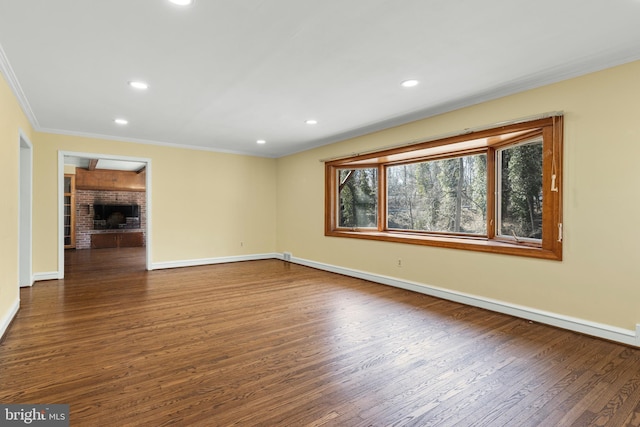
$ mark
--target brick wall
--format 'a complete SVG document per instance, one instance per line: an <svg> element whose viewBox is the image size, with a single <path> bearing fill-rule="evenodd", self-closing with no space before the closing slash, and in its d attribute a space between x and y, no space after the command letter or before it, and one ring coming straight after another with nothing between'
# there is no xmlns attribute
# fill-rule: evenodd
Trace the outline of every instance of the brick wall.
<svg viewBox="0 0 640 427"><path fill-rule="evenodd" d="M75 198L76 202L76 249L89 249L91 246L91 235L101 231L95 231L93 222L94 214L93 204L137 204L140 208L140 229L136 231L142 231L145 244L146 244L146 192L114 191L76 190Z"/></svg>

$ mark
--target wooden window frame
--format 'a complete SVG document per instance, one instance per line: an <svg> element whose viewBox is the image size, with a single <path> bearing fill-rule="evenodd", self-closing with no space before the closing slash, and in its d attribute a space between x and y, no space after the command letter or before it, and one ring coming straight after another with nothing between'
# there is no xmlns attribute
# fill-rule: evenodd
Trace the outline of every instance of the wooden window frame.
<svg viewBox="0 0 640 427"><path fill-rule="evenodd" d="M555 116L516 123L444 138L342 158L325 162L325 236L362 239L421 245L530 257L562 261L562 190L563 116ZM396 230L387 229L387 181L386 166L411 163L470 154L487 153L487 234L480 236L462 234ZM543 140L543 187L542 238L540 242L520 241L499 236L496 232L497 209L496 150L533 138L540 135ZM343 228L337 227L337 170L348 168L369 168L378 167L378 220L377 229L363 229Z"/></svg>

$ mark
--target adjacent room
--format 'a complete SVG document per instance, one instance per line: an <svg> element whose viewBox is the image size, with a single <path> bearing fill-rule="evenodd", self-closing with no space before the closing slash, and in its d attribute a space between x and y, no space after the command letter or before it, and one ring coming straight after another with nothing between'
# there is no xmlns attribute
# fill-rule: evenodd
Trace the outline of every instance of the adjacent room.
<svg viewBox="0 0 640 427"><path fill-rule="evenodd" d="M348 2L172 0L0 1L0 176L4 203L0 219L0 424L55 408L69 425L343 426L640 426L640 228L634 224L640 204L637 162L640 157L640 4L634 0L586 3L578 0L529 2L489 0L470 2L356 0Z"/></svg>
<svg viewBox="0 0 640 427"><path fill-rule="evenodd" d="M88 256L90 254L75 254L76 251L93 250L92 256L101 258L103 264L110 264L111 256L103 255L108 251L99 250L110 248L140 248L136 253L146 253L146 208L147 204L146 189L146 162L119 160L100 158L89 158L65 155L64 160L63 232L64 244L64 260L69 262L68 258ZM145 256L141 256L140 269L146 269Z"/></svg>

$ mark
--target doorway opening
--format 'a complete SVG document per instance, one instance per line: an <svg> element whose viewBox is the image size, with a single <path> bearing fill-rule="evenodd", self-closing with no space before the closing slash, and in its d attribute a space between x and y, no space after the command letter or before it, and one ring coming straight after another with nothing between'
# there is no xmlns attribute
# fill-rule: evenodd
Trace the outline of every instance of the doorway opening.
<svg viewBox="0 0 640 427"><path fill-rule="evenodd" d="M65 277L65 253L69 254L69 260L81 260L90 256L111 253L108 249L133 250L139 255L131 259L139 259L141 269L151 270L151 207L150 203L151 185L151 159L89 153L66 152L60 151L58 161L59 224L58 237L59 252L58 261L59 280ZM107 256L103 261L107 266L109 261Z"/></svg>

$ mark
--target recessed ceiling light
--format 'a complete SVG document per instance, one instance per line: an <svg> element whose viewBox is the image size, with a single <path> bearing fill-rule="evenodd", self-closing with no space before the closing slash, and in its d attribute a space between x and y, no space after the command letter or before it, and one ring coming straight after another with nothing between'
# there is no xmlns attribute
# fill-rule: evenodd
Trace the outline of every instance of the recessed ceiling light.
<svg viewBox="0 0 640 427"><path fill-rule="evenodd" d="M265 144L266 142L266 140L260 139L256 141L258 145L259 144Z"/></svg>
<svg viewBox="0 0 640 427"><path fill-rule="evenodd" d="M404 87L414 87L418 85L420 81L413 79L409 80L405 80L400 84Z"/></svg>
<svg viewBox="0 0 640 427"><path fill-rule="evenodd" d="M181 6L187 6L193 4L194 0L168 0L172 3Z"/></svg>
<svg viewBox="0 0 640 427"><path fill-rule="evenodd" d="M140 81L129 81L128 84L132 87L136 89L144 90L148 89L148 84L144 82Z"/></svg>
<svg viewBox="0 0 640 427"><path fill-rule="evenodd" d="M115 123L120 125L124 125L128 124L128 120L121 118L117 118L113 120Z"/></svg>
<svg viewBox="0 0 640 427"><path fill-rule="evenodd" d="M314 119L309 119L304 122L309 125L314 125L318 123L318 121Z"/></svg>

